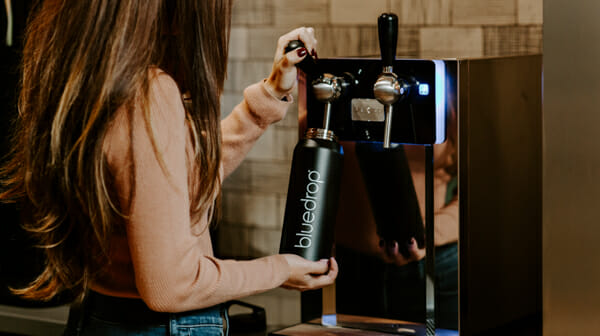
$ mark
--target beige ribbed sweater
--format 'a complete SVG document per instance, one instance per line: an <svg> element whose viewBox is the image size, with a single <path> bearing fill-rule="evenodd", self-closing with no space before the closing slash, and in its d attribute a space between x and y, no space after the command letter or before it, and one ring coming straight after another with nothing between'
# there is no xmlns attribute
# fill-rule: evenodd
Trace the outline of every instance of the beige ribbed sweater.
<svg viewBox="0 0 600 336"><path fill-rule="evenodd" d="M102 272L91 288L103 294L122 297L140 297L152 309L157 311L176 312L198 309L271 289L279 286L289 278L290 268L281 254L248 261L220 260L213 256L206 212L196 224L191 222L186 154L190 149L189 135L179 89L171 77L156 70L153 74L150 91L150 112L158 148L162 154L170 176L165 175L156 158L140 112L133 112L133 130L129 129L126 110L122 107L106 136L105 153L120 199L126 200L131 188L127 174L132 163L127 153L132 141L134 151L133 160L136 177L135 194L125 232L114 236L110 265ZM244 99L222 123L222 171L224 178L235 169L268 125L282 119L290 103L278 100L269 94L260 82L244 90Z"/></svg>

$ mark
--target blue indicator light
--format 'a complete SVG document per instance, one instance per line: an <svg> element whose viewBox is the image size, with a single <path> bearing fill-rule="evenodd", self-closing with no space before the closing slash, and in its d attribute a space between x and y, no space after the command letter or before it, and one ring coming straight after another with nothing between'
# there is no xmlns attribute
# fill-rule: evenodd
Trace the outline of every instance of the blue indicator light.
<svg viewBox="0 0 600 336"><path fill-rule="evenodd" d="M419 95L423 96L427 96L429 93L429 85L427 84L419 84L418 89L419 87Z"/></svg>
<svg viewBox="0 0 600 336"><path fill-rule="evenodd" d="M436 70L435 83L436 117L436 139L435 143L439 144L446 140L446 89L445 84L446 80L445 65L444 61L440 60L433 60Z"/></svg>

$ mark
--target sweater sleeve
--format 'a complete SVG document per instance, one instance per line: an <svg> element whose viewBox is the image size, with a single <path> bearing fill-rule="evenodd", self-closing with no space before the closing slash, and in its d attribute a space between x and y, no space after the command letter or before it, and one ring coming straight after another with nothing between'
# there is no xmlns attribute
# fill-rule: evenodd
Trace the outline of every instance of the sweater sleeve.
<svg viewBox="0 0 600 336"><path fill-rule="evenodd" d="M149 113L156 146L164 162L163 168L154 151L141 111L132 112L131 145L133 149L134 178L134 195L127 224L127 234L137 289L141 297L150 308L157 311L176 312L198 309L271 289L280 286L289 277L289 266L283 256L278 255L247 261L220 260L212 256L209 234L207 228L198 234L192 229L186 158L186 140L189 135L185 122L185 113L177 85L169 76L163 73L151 80ZM129 183L124 174L117 174L117 186L121 198L128 196ZM118 143L108 146L118 153L126 153L125 145ZM124 165L123 155L112 153L112 161ZM207 215L204 214L199 225L207 227Z"/></svg>
<svg viewBox="0 0 600 336"><path fill-rule="evenodd" d="M280 100L269 93L265 86L264 82L259 82L247 87L244 91L244 100L234 108L230 115L221 122L222 136L223 173L225 177L235 170L258 139L265 131L270 124L282 120L292 101L292 97L288 95L286 100Z"/></svg>

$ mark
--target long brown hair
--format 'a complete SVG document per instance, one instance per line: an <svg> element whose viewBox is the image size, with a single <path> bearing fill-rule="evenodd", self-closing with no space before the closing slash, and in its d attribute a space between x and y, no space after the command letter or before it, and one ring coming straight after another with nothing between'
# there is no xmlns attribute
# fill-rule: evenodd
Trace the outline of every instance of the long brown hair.
<svg viewBox="0 0 600 336"><path fill-rule="evenodd" d="M144 111L146 129L153 140L151 119L148 110L149 69L158 66L174 78L182 92L188 93L193 104L186 104L195 156L193 173L197 192L192 194L191 216L207 210L220 187L219 174L220 158L220 99L226 72L231 0L91 0L83 1L61 0L45 0L33 13L29 22L24 50L18 121L10 160L1 169L0 201L20 203L26 215L24 226L37 240L47 255L47 262L41 275L26 288L13 291L29 299L48 300L65 290L75 296L82 297L99 268L107 263L111 236L128 215L121 210L129 208L118 203L103 151L104 136L119 106L134 106ZM154 143L157 160L163 161ZM134 179L134 167L129 175Z"/></svg>

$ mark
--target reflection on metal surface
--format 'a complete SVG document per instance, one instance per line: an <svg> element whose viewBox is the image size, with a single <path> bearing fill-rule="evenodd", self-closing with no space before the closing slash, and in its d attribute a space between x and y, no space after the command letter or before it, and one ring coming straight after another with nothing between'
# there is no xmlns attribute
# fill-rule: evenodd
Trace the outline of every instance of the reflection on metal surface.
<svg viewBox="0 0 600 336"><path fill-rule="evenodd" d="M406 93L404 87L400 85L400 83L397 77L394 73L382 73L378 78L374 85L374 94L376 99L381 103L385 105L390 105L394 103L402 96Z"/></svg>

